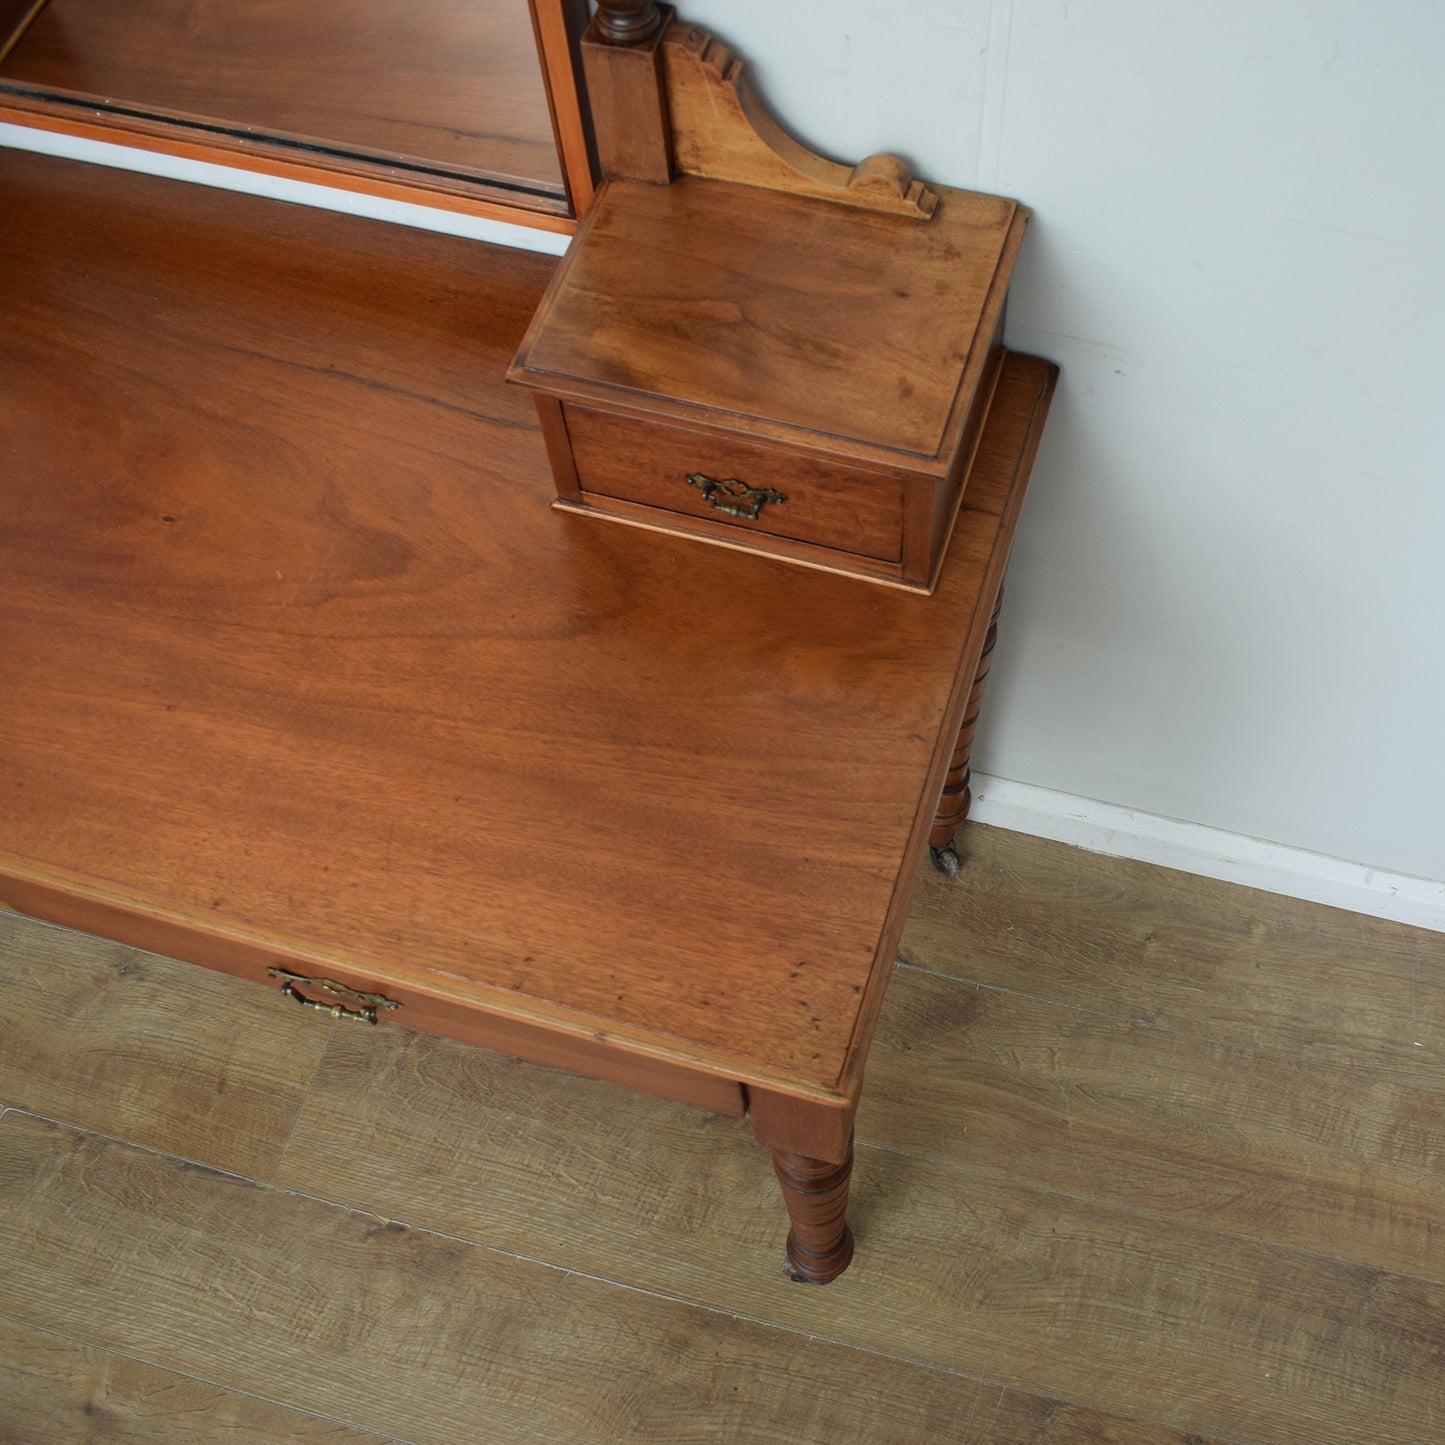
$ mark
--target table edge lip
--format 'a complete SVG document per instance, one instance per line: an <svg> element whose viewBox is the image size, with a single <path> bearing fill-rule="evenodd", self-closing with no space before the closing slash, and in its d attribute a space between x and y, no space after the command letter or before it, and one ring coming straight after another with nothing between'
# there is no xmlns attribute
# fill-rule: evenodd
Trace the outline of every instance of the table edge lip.
<svg viewBox="0 0 1445 1445"><path fill-rule="evenodd" d="M109 938L126 946L226 973L231 970L179 953L165 954L116 933L87 929L8 900L7 883L75 906L109 910L140 926L161 926L181 937L237 950L238 961L243 953L272 955L277 966L304 965L308 971L333 971L407 989L439 1003L615 1050L620 1057L635 1057L819 1105L845 1108L856 1102L857 1090L848 1086L849 1056L844 1052L837 1083L830 1085L796 1070L765 1066L760 1060L658 1031L652 1031L438 970L307 939L229 915L208 916L206 910L118 883L0 849L0 913Z"/></svg>
<svg viewBox="0 0 1445 1445"><path fill-rule="evenodd" d="M917 879L917 869L908 869L906 858L922 858L938 799L974 685L974 667L960 667L955 676L947 714L952 721L940 730L935 754L924 781L904 863L897 877L865 994L855 1015L854 1027L835 1086L841 1093L859 1098L868 1055ZM977 608L963 656L980 659L994 606L999 600L1021 511L1060 373L1058 365L1027 353L1006 350L1000 372L1012 365L1014 375L1025 378L1032 372L1033 399L1014 459L1007 493L1000 511L993 515L996 525L986 574L985 593L989 605Z"/></svg>

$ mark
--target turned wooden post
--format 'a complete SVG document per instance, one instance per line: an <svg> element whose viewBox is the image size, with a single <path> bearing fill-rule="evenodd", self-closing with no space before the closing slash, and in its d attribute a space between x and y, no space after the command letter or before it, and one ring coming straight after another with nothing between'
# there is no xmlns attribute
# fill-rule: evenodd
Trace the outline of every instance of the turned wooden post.
<svg viewBox="0 0 1445 1445"><path fill-rule="evenodd" d="M596 22L597 38L608 43L630 44L650 38L663 24L663 14L656 0L599 0Z"/></svg>
<svg viewBox="0 0 1445 1445"><path fill-rule="evenodd" d="M929 837L930 855L935 868L949 876L955 876L959 870L959 861L952 845L956 830L968 814L971 804L970 779L970 754L992 656L997 640L997 627L1002 601L1001 591L993 609L979 663L969 696L959 734Z"/></svg>
<svg viewBox="0 0 1445 1445"><path fill-rule="evenodd" d="M786 1250L789 1273L798 1282L829 1283L847 1268L853 1254L853 1237L845 1221L853 1156L853 1129L857 1100L840 1097L830 1102L806 1100L760 1088L748 1090L748 1111L755 1139L770 1151L790 1222Z"/></svg>
<svg viewBox="0 0 1445 1445"><path fill-rule="evenodd" d="M786 1248L788 1266L794 1281L824 1284L834 1280L850 1265L855 1242L845 1219L853 1160L851 1139L843 1163L831 1163L780 1150L773 1151L773 1162L791 1222Z"/></svg>

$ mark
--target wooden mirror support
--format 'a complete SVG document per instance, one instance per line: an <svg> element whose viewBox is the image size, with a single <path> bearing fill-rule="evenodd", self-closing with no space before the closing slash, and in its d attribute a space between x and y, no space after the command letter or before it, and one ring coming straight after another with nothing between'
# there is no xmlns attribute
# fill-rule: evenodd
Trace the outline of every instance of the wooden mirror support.
<svg viewBox="0 0 1445 1445"><path fill-rule="evenodd" d="M677 20L671 7L644 0L639 3L602 3L584 39L583 49L603 174L666 183L678 172L837 201L863 208L927 218L937 206L938 194L913 179L904 163L890 154L873 155L850 167L827 159L804 147L778 124L757 95L743 62L707 32Z"/></svg>
<svg viewBox="0 0 1445 1445"><path fill-rule="evenodd" d="M663 48L669 116L678 171L839 202L863 208L925 218L937 208L938 194L913 179L902 161L890 154L871 155L853 167L826 160L799 143L777 123L756 94L744 63L706 31L676 22L668 29Z"/></svg>
<svg viewBox="0 0 1445 1445"><path fill-rule="evenodd" d="M820 157L787 134L765 109L732 51L664 6L603 4L582 42L604 184L518 354L510 378L535 390L563 508L687 535L925 592L933 591L998 374L1007 286L1029 213L1011 200L920 183L897 157L875 154L852 166Z"/></svg>
<svg viewBox="0 0 1445 1445"><path fill-rule="evenodd" d="M661 29L664 21L663 8L654 0L602 0L598 7L595 39L603 43L632 44L648 40Z"/></svg>

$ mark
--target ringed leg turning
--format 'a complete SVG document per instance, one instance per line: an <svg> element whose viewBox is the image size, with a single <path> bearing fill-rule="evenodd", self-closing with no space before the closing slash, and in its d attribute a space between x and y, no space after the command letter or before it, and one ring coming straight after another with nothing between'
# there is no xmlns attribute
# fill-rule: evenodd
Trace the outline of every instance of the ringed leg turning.
<svg viewBox="0 0 1445 1445"><path fill-rule="evenodd" d="M852 1260L854 1244L846 1216L853 1155L851 1140L843 1163L831 1163L780 1150L773 1151L773 1162L791 1222L786 1248L789 1271L796 1282L827 1283L840 1276Z"/></svg>
<svg viewBox="0 0 1445 1445"><path fill-rule="evenodd" d="M848 1267L853 1255L853 1237L846 1218L853 1157L853 1125L857 1100L822 1104L760 1090L749 1090L749 1113L755 1139L770 1151L790 1223L786 1249L788 1270L795 1281L825 1284L837 1278Z"/></svg>
<svg viewBox="0 0 1445 1445"><path fill-rule="evenodd" d="M958 874L960 863L952 844L957 828L967 816L971 805L970 778L970 755L984 691L997 638L997 627L1002 598L1001 593L993 609L978 667L970 692L959 734L929 838L930 857L935 869L951 877Z"/></svg>

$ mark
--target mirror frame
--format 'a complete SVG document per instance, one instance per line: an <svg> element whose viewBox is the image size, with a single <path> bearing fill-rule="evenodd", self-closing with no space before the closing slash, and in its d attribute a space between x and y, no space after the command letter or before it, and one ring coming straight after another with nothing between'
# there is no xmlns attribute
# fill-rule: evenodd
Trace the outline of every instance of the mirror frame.
<svg viewBox="0 0 1445 1445"><path fill-rule="evenodd" d="M384 159L287 147L285 140L262 140L224 133L193 118L132 114L11 91L0 93L0 122L124 146L468 214L565 235L572 233L590 204L598 176L595 142L583 79L580 42L590 18L588 0L527 0L566 194L555 202L546 197L418 169L402 177ZM0 0L0 61L6 55L47 0Z"/></svg>

